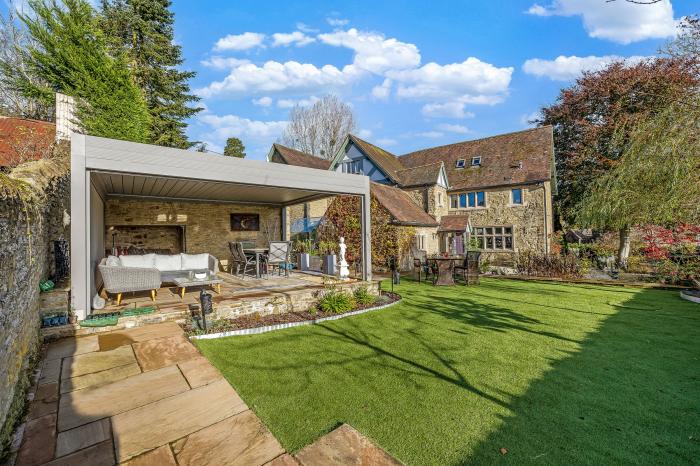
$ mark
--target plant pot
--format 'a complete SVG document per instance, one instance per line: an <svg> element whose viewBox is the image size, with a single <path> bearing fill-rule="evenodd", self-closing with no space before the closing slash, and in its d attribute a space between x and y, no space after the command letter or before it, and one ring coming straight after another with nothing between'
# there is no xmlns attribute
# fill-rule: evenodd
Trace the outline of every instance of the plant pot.
<svg viewBox="0 0 700 466"><path fill-rule="evenodd" d="M315 271L320 271L321 269L321 257L317 255L310 255L309 260L309 269Z"/></svg>
<svg viewBox="0 0 700 466"><path fill-rule="evenodd" d="M306 253L299 253L297 257L297 268L301 271L309 270L310 262L310 254Z"/></svg>
<svg viewBox="0 0 700 466"><path fill-rule="evenodd" d="M322 265L321 269L323 274L330 275L335 275L336 271L336 256L334 253L329 255L323 255Z"/></svg>

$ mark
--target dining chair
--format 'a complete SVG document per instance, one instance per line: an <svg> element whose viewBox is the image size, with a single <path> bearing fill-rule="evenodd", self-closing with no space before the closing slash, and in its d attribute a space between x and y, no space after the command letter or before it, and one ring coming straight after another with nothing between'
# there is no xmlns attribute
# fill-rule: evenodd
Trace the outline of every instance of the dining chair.
<svg viewBox="0 0 700 466"><path fill-rule="evenodd" d="M242 275L244 279L249 267L252 268L253 272L255 272L256 264L255 256L250 256L245 254L242 242L229 242L229 248L233 258L231 272L233 275L233 266L236 265L236 271L235 275L241 275L241 266L242 268Z"/></svg>
<svg viewBox="0 0 700 466"><path fill-rule="evenodd" d="M274 271L275 265L278 269L278 275L280 275L283 267L285 272L285 277L289 277L289 268L291 249L291 242L285 241L273 241L269 243L268 252L265 259L267 266L272 266Z"/></svg>

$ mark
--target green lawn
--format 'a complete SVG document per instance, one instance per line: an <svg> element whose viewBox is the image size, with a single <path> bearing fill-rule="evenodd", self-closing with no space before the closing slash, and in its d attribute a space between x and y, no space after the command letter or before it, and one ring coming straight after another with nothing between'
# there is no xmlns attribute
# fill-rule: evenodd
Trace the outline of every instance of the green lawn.
<svg viewBox="0 0 700 466"><path fill-rule="evenodd" d="M406 464L650 464L687 464L700 462L700 306L680 299L677 292L483 279L480 287L438 287L406 281L396 289L405 300L392 308L328 323L253 336L197 341L203 353L215 364L289 451L296 451L346 421ZM498 452L507 447L507 456Z"/></svg>

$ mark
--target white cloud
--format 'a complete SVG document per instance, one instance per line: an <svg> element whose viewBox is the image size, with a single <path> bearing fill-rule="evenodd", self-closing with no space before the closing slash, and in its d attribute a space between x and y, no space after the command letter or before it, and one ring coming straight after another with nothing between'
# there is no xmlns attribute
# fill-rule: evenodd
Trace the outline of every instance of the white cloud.
<svg viewBox="0 0 700 466"><path fill-rule="evenodd" d="M229 57L213 56L200 62L201 64L207 67L215 69L228 69L233 68L240 65L250 63L250 61L246 59L241 59Z"/></svg>
<svg viewBox="0 0 700 466"><path fill-rule="evenodd" d="M287 121L265 121L253 120L235 115L224 115L204 114L196 117L206 128L198 139L207 141L209 149L220 152L227 138L232 137L240 138L246 146L248 155L257 158L262 158L273 142L282 135L287 125Z"/></svg>
<svg viewBox="0 0 700 466"><path fill-rule="evenodd" d="M535 111L529 114L525 114L520 117L520 124L525 127L533 127L536 125L531 122L537 119L541 118L542 115L541 115L540 111Z"/></svg>
<svg viewBox="0 0 700 466"><path fill-rule="evenodd" d="M381 74L388 70L398 70L417 67L420 63L420 54L418 48L413 44L401 42L394 38L386 39L382 34L358 31L357 29L352 28L346 31L339 31L319 35L318 39L327 45L349 48L355 52L353 65L359 69L368 71L377 74Z"/></svg>
<svg viewBox="0 0 700 466"><path fill-rule="evenodd" d="M454 133L459 134L468 134L472 132L468 127L462 125L454 124L441 124L437 125L437 129L441 131Z"/></svg>
<svg viewBox="0 0 700 466"><path fill-rule="evenodd" d="M387 72L388 76L395 79L400 83L396 93L400 97L418 99L450 99L458 97L464 103L495 103L501 101L503 95L507 93L513 70L512 66L500 68L470 56L465 62L442 65L435 63L429 63L417 69Z"/></svg>
<svg viewBox="0 0 700 466"><path fill-rule="evenodd" d="M470 118L474 116L474 114L465 110L466 104L462 102L452 101L454 102L436 103L430 103L426 104L422 107L421 112L424 116L434 118L446 117L447 118Z"/></svg>
<svg viewBox="0 0 700 466"><path fill-rule="evenodd" d="M359 137L363 139L367 139L371 137L372 135L372 131L367 129L362 129L357 132L358 137Z"/></svg>
<svg viewBox="0 0 700 466"><path fill-rule="evenodd" d="M272 100L269 96L265 96L258 99L253 99L252 101L253 105L264 107L268 107L272 104Z"/></svg>
<svg viewBox="0 0 700 466"><path fill-rule="evenodd" d="M389 97L392 85L392 81L388 78L383 81L383 84L373 87L371 92L373 97L379 100L386 101Z"/></svg>
<svg viewBox="0 0 700 466"><path fill-rule="evenodd" d="M553 60L548 60L535 58L526 60L523 66L523 71L528 74L547 78L558 81L569 81L578 78L585 71L596 71L602 69L611 63L618 61L624 61L629 64L637 63L648 58L643 56L622 57L615 55L609 55L605 56L589 56L585 57L571 56L560 56Z"/></svg>
<svg viewBox="0 0 700 466"><path fill-rule="evenodd" d="M300 31L296 31L289 33L276 33L272 34L273 42L272 47L285 46L295 45L299 47L307 45L315 41L313 37L308 36Z"/></svg>
<svg viewBox="0 0 700 466"><path fill-rule="evenodd" d="M667 38L676 35L676 22L673 17L673 8L670 0L664 0L651 4L639 4L622 0L610 2L586 0L555 0L548 6L543 6L536 3L529 8L527 13L539 16L581 16L585 28L590 37L609 40L624 44L649 39Z"/></svg>
<svg viewBox="0 0 700 466"><path fill-rule="evenodd" d="M310 34L319 32L319 30L311 27L301 22L297 22L296 24L296 28L300 31Z"/></svg>
<svg viewBox="0 0 700 466"><path fill-rule="evenodd" d="M262 43L266 35L260 33L247 32L237 35L230 34L218 40L213 49L218 51L231 50L235 50L237 51L250 49L256 47L263 47Z"/></svg>
<svg viewBox="0 0 700 466"><path fill-rule="evenodd" d="M250 63L235 67L230 72L222 81L215 81L207 86L196 91L201 96L206 98L226 94L234 96L244 96L257 93L290 92L328 91L352 82L358 75L352 67L345 66L342 71L334 66L330 65L325 65L320 68L312 64L304 64L294 61L283 62L269 61L261 66Z"/></svg>
<svg viewBox="0 0 700 466"><path fill-rule="evenodd" d="M291 99L279 99L277 102L277 106L280 108L292 108L296 106L307 107L312 105L320 99L316 96L312 96L307 99L297 99L299 100Z"/></svg>
<svg viewBox="0 0 700 466"><path fill-rule="evenodd" d="M349 23L349 19L336 18L332 18L330 17L325 19L330 26L337 27L341 27L345 26Z"/></svg>
<svg viewBox="0 0 700 466"><path fill-rule="evenodd" d="M398 143L395 139L389 138L379 138L381 139L377 139L377 144L380 146L390 146L395 145Z"/></svg>
<svg viewBox="0 0 700 466"><path fill-rule="evenodd" d="M444 136L445 135L441 132L437 131L426 131L424 132L420 132L412 134L415 136L427 138L439 138Z"/></svg>

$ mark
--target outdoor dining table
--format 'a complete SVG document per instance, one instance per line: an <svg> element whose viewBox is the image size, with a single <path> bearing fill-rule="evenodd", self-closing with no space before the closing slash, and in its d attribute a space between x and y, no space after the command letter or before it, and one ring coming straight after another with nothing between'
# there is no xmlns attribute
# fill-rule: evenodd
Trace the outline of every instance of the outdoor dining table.
<svg viewBox="0 0 700 466"><path fill-rule="evenodd" d="M437 270L437 278L434 284L437 286L448 286L455 285L453 274L454 268L454 262L460 260L461 258L457 256L440 256L427 259L429 261L435 261Z"/></svg>
<svg viewBox="0 0 700 466"><path fill-rule="evenodd" d="M243 250L246 255L254 255L256 263L256 278L261 278L261 268L262 260L261 262L262 257L268 253L268 248L244 248Z"/></svg>

